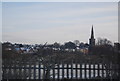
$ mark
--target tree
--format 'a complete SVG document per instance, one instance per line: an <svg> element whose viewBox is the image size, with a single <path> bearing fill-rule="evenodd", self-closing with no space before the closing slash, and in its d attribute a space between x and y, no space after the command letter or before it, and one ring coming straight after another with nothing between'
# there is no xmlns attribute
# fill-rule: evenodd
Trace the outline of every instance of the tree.
<svg viewBox="0 0 120 81"><path fill-rule="evenodd" d="M56 42L53 44L53 47L58 48L60 48L60 44Z"/></svg>
<svg viewBox="0 0 120 81"><path fill-rule="evenodd" d="M97 41L97 45L111 45L113 43L111 41L106 38L98 38Z"/></svg>
<svg viewBox="0 0 120 81"><path fill-rule="evenodd" d="M118 61L118 55L119 54L115 53L114 48L112 45L111 41L107 40L109 39L103 38L98 38L97 44L98 45L94 46L92 53L98 57L96 60L97 61L98 59L98 61L103 63L105 68L108 69L111 67L111 68L115 69L115 66L114 66ZM106 73L107 77L110 77L110 73L112 72L116 73L113 75L117 75L117 73L114 69L114 71L107 70ZM111 64L112 63L112 65L108 65Z"/></svg>
<svg viewBox="0 0 120 81"><path fill-rule="evenodd" d="M69 41L70 42L67 42L64 44L65 48L71 49L75 49L76 47L76 46L73 42Z"/></svg>
<svg viewBox="0 0 120 81"><path fill-rule="evenodd" d="M92 54L93 53L95 55L99 56L102 60L102 61L112 62L116 62L117 61L116 57L117 59L117 55L118 54L114 53L114 47L112 45L111 41L107 40L109 39L103 38L98 38L97 44L98 45L94 46ZM103 60L103 59L104 59L105 60Z"/></svg>
<svg viewBox="0 0 120 81"><path fill-rule="evenodd" d="M79 40L74 40L75 45L78 46L80 44Z"/></svg>

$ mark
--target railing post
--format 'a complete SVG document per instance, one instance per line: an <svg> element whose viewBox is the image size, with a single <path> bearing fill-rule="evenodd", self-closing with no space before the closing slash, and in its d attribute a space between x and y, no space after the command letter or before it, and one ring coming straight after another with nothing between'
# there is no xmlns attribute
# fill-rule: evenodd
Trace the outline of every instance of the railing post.
<svg viewBox="0 0 120 81"><path fill-rule="evenodd" d="M79 68L80 72L80 79L82 79L82 71L85 69L82 68L82 64L81 63L79 64L80 70Z"/></svg>
<svg viewBox="0 0 120 81"><path fill-rule="evenodd" d="M89 65L89 80L91 77L91 62Z"/></svg>
<svg viewBox="0 0 120 81"><path fill-rule="evenodd" d="M75 66L76 76L76 80L78 77L78 65L76 61Z"/></svg>
<svg viewBox="0 0 120 81"><path fill-rule="evenodd" d="M11 67L9 63L8 68L8 74L7 79L10 79L11 75L10 77L11 73Z"/></svg>
<svg viewBox="0 0 120 81"><path fill-rule="evenodd" d="M58 77L57 75L58 81L60 78L60 74L59 76L60 72L60 70L59 72L60 68L59 66L60 66L58 61L58 67L57 66L58 69L57 70L58 74L57 72Z"/></svg>
<svg viewBox="0 0 120 81"><path fill-rule="evenodd" d="M2 73L3 71L2 75L2 79L5 79L5 75L6 77L5 72L6 72L4 67L5 67L3 63L2 66Z"/></svg>
<svg viewBox="0 0 120 81"><path fill-rule="evenodd" d="M96 72L95 62L94 64L93 62L93 78L95 78Z"/></svg>
<svg viewBox="0 0 120 81"><path fill-rule="evenodd" d="M22 79L26 79L26 74L27 76L26 71L26 67L24 63L23 61L23 65L22 70L23 68L22 76L23 74Z"/></svg>
<svg viewBox="0 0 120 81"><path fill-rule="evenodd" d="M84 73L84 78L87 79L87 75L86 77L87 74L86 63L84 65L84 71L85 75Z"/></svg>
<svg viewBox="0 0 120 81"><path fill-rule="evenodd" d="M11 78L16 79L16 62L14 60L13 67L13 77Z"/></svg>
<svg viewBox="0 0 120 81"><path fill-rule="evenodd" d="M34 76L33 76L35 80L36 78L36 64L34 64Z"/></svg>
<svg viewBox="0 0 120 81"><path fill-rule="evenodd" d="M72 60L71 67L71 79L73 79L73 62Z"/></svg>
<svg viewBox="0 0 120 81"><path fill-rule="evenodd" d="M41 79L41 63L39 61L39 69L38 67L39 71L38 74L39 72L39 79Z"/></svg>
<svg viewBox="0 0 120 81"><path fill-rule="evenodd" d="M53 72L53 80L55 80L55 67L54 65Z"/></svg>
<svg viewBox="0 0 120 81"><path fill-rule="evenodd" d="M64 65L62 61L62 79L64 79Z"/></svg>
<svg viewBox="0 0 120 81"><path fill-rule="evenodd" d="M17 61L15 65L16 69L16 79L19 79L19 62Z"/></svg>
<svg viewBox="0 0 120 81"><path fill-rule="evenodd" d="M29 73L28 71L29 75L29 79L31 79L31 63L29 61Z"/></svg>
<svg viewBox="0 0 120 81"><path fill-rule="evenodd" d="M97 64L98 73L97 76L100 77L100 66L101 65Z"/></svg>
<svg viewBox="0 0 120 81"><path fill-rule="evenodd" d="M102 73L101 71L102 74L102 78L104 78L104 67L102 63L102 69L101 67Z"/></svg>
<svg viewBox="0 0 120 81"><path fill-rule="evenodd" d="M45 75L46 73L46 69L44 64L43 67L43 79L46 79Z"/></svg>
<svg viewBox="0 0 120 81"><path fill-rule="evenodd" d="M19 79L23 78L22 77L22 62L19 62L19 68L20 66L19 71Z"/></svg>
<svg viewBox="0 0 120 81"><path fill-rule="evenodd" d="M67 80L69 77L69 64L67 62Z"/></svg>

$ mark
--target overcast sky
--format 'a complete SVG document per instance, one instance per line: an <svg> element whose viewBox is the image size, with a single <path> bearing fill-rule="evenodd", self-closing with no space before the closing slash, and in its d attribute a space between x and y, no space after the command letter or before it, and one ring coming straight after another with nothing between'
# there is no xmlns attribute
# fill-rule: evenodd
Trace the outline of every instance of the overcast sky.
<svg viewBox="0 0 120 81"><path fill-rule="evenodd" d="M41 2L37 3L31 2L15 3L11 2L5 3L6 2L2 3L2 22L3 26L2 31L2 37L3 35L2 41L9 41L13 43L23 43L36 44L40 44L40 43L44 44L45 42L52 43L56 42L63 43L67 41L71 41L78 40L81 42L87 42L87 44L90 37L90 33L92 25L94 26L95 36L96 40L99 37L106 38L114 42L118 41L118 3L116 2L90 2L76 2L78 3L72 2Z"/></svg>

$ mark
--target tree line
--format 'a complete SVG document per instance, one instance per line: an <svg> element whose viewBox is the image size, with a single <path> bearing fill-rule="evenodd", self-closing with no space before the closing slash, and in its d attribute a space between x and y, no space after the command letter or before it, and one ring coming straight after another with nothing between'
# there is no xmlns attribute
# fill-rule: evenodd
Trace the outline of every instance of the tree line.
<svg viewBox="0 0 120 81"><path fill-rule="evenodd" d="M63 60L67 62L71 61L71 59L80 61L78 60L91 61L89 60L93 61L97 60L101 61L110 62L108 61L118 62L118 58L120 51L119 53L120 48L120 44L118 43L115 44L117 45L112 45L111 41L110 41L107 39L99 38L96 43L96 44L93 49L92 52L92 54L89 54L89 51L88 54L83 54L82 52L78 51L75 50L78 48L88 48L89 50L89 44L80 42L77 40L76 40L72 42L71 41L67 42L65 42L62 46L61 44L56 42L53 44L47 44L47 43L43 45L38 45L39 47L38 51L35 54L31 55L33 54L28 54L22 55L15 51L16 50L6 50L4 49L8 46L7 45L3 43L2 46L2 57L4 61L4 59L7 60L11 60L28 61L38 61L42 58L46 59L47 57L47 60L50 60L50 58L55 59L57 58L57 60ZM73 49L76 51L65 51L65 49ZM23 44L19 44L18 43L19 47L24 47L24 45ZM10 46L8 47L11 47L13 49L13 44ZM54 48L58 50L54 50L50 48ZM35 47L33 48L38 48L36 47ZM29 45L28 46L29 48Z"/></svg>

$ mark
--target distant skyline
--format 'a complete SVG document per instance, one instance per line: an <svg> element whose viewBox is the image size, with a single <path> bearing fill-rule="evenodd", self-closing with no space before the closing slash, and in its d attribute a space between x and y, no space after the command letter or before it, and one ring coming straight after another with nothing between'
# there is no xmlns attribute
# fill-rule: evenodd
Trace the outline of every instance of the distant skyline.
<svg viewBox="0 0 120 81"><path fill-rule="evenodd" d="M69 41L79 40L80 42L84 42L88 43L91 33L90 35L90 32L93 24L95 35L95 39L99 38L97 37L106 38L113 42L117 42L118 40L118 3L116 2L69 2L35 2L21 2L17 3L11 2L6 2L2 3L2 29L2 41L9 41L13 43L17 43L36 44L44 44L45 42L52 43L56 42L61 43L63 43Z"/></svg>

